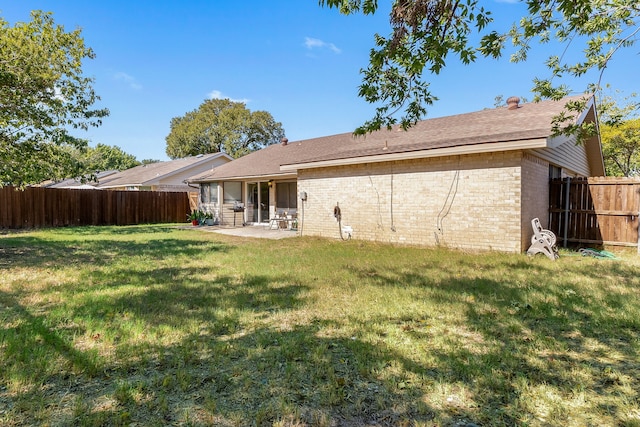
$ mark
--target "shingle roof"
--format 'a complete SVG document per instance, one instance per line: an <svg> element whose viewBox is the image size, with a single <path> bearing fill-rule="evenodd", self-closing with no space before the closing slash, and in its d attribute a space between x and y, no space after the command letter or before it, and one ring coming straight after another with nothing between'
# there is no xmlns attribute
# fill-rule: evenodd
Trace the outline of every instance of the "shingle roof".
<svg viewBox="0 0 640 427"><path fill-rule="evenodd" d="M375 132L363 137L356 137L351 133L347 133L270 146L242 157L219 167L208 173L191 179L192 183L224 179L238 179L246 177L275 176L283 174L280 167L286 165L400 153L421 152L434 149L458 147L470 147L497 142L524 141L549 137L552 132L551 126L552 118L565 110L565 106L568 101L583 98L583 95L556 101L545 101L523 104L513 110L503 107L421 121L405 132L397 128Z"/></svg>
<svg viewBox="0 0 640 427"><path fill-rule="evenodd" d="M88 188L88 186L95 187L99 184L98 183L107 178L108 176L116 174L120 171L116 170L110 170L96 173L95 175L98 181L96 182L89 182L83 183L80 178L71 178L56 182L50 182L42 185L43 187L52 188Z"/></svg>
<svg viewBox="0 0 640 427"><path fill-rule="evenodd" d="M100 182L99 187L115 187L141 185L147 185L155 181L182 171L187 168L203 163L222 156L228 156L223 153L211 153L207 154L189 157L168 161L152 163L137 166L108 177L108 179Z"/></svg>

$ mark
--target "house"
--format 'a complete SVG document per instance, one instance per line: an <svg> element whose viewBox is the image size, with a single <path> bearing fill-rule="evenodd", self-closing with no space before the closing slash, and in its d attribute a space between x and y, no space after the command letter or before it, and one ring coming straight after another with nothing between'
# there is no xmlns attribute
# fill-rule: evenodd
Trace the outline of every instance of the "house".
<svg viewBox="0 0 640 427"><path fill-rule="evenodd" d="M379 131L363 137L355 137L349 133L289 143L285 138L281 144L267 147L188 180L200 186L200 206L217 214L222 224L232 224L235 219L234 204L244 203L243 220L249 223L264 224L277 212L284 211L297 216L301 232L305 235L362 239L403 244L436 245L473 250L495 250L509 252L524 252L529 246L532 233L531 220L537 216L546 228L549 214L549 178L570 176L601 176L605 175L599 134L578 145L573 137L552 137L552 119L564 110L566 102L578 98L522 104L514 96L505 107L421 121L407 131L396 129ZM591 97L585 111L575 119L577 123L596 123L595 104Z"/></svg>
<svg viewBox="0 0 640 427"><path fill-rule="evenodd" d="M83 182L83 180L79 178L70 178L55 182L48 181L48 182L42 184L42 187L49 188L77 189L98 189L97 187L98 183L102 181L106 181L108 177L115 174L119 172L118 170L109 170L107 171L102 171L95 174L96 181L89 181Z"/></svg>
<svg viewBox="0 0 640 427"><path fill-rule="evenodd" d="M203 174L234 159L225 153L211 153L168 161L144 164L122 171L99 180L97 187L101 189L136 191L161 191L198 192L197 188L191 187L186 183L186 179L196 174Z"/></svg>

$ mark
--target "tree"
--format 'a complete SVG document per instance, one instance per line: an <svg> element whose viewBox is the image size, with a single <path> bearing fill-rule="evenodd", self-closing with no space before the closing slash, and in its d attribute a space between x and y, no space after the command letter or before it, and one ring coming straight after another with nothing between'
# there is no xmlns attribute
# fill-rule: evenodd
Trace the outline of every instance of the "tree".
<svg viewBox="0 0 640 427"><path fill-rule="evenodd" d="M598 98L600 131L606 174L610 176L640 176L640 119L638 115L640 111L640 104L635 93L625 97L621 97L620 93L616 92L612 95L604 95Z"/></svg>
<svg viewBox="0 0 640 427"><path fill-rule="evenodd" d="M63 27L55 24L51 14L35 10L31 15L31 23L17 23L12 27L0 17L0 185L12 184L22 186L48 179L58 179L82 174L82 167L67 148L86 148L87 141L71 136L69 129L87 129L101 124L101 119L109 114L108 109L92 109L92 105L100 99L92 89L93 80L82 75L82 61L86 58L93 59L94 52L84 44L80 28L66 33Z"/></svg>
<svg viewBox="0 0 640 427"><path fill-rule="evenodd" d="M612 126L616 126L636 117L640 114L640 100L638 100L638 94L634 93L624 97L620 91L616 91L612 94L601 94L597 101L598 109L598 116L600 123Z"/></svg>
<svg viewBox="0 0 640 427"><path fill-rule="evenodd" d="M172 159L201 154L213 153L222 151L236 158L280 141L284 135L281 123L275 121L269 112L263 111L250 112L243 103L233 102L228 99L210 99L204 101L197 110L189 112L184 117L176 117L171 120L171 132L166 138L167 145L166 153Z"/></svg>
<svg viewBox="0 0 640 427"><path fill-rule="evenodd" d="M636 176L640 175L640 117L617 125L602 124L600 129L606 173L610 176Z"/></svg>
<svg viewBox="0 0 640 427"><path fill-rule="evenodd" d="M115 170L122 171L139 165L142 163L137 161L136 157L123 151L119 146L111 146L99 143L93 148L89 147L84 155L82 156L85 164L85 169L93 173L100 171Z"/></svg>
<svg viewBox="0 0 640 427"><path fill-rule="evenodd" d="M578 51L577 42L584 41L584 57L574 63L565 62L562 56L551 55L546 62L553 78L533 80L534 101L545 98L560 99L571 91L566 85L554 85L554 80L564 75L579 76L594 68L602 72L618 49L632 46L639 29L640 4L635 0L618 0L609 2L592 0L525 0L529 13L510 29L499 32L488 27L492 20L491 13L478 5L478 0L394 0L389 21L393 30L389 38L375 34L375 48L371 49L369 67L362 71L364 77L358 94L370 103L382 103L376 110L375 116L356 130L355 134L364 134L385 127L389 128L399 120L394 115L403 109L400 125L406 129L426 115L426 107L437 100L425 78L429 74L439 74L445 67L450 55L456 55L463 64L473 63L480 56L498 58L504 53L506 43L510 40L516 51L510 56L513 62L525 61L535 40L542 44L557 41ZM377 11L377 0L319 0L320 5L339 9L342 14L358 13L371 14ZM571 115L566 115L557 119L556 133L570 133L578 131L565 125ZM587 88L590 93L598 92L600 83L600 78ZM576 111L583 108L586 101L567 106L569 111Z"/></svg>

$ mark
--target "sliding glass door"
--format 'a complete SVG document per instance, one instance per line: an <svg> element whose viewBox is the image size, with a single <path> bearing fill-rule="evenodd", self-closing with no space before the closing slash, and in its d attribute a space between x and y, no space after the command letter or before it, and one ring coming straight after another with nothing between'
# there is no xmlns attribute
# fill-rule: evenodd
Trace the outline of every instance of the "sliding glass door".
<svg viewBox="0 0 640 427"><path fill-rule="evenodd" d="M267 222L269 219L269 189L268 182L252 182L247 184L247 221L254 223Z"/></svg>

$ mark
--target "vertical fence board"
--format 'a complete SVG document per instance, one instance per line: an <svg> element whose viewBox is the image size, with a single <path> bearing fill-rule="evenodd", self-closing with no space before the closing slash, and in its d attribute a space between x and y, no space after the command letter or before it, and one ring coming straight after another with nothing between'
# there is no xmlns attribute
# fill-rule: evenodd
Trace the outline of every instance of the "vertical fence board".
<svg viewBox="0 0 640 427"><path fill-rule="evenodd" d="M89 225L125 225L151 223L169 223L184 222L189 211L189 196L185 192L139 192L71 189L55 189L36 187L30 187L20 190L7 186L0 188L0 228L12 229Z"/></svg>
<svg viewBox="0 0 640 427"><path fill-rule="evenodd" d="M608 178L562 179L555 179L550 182L549 227L562 241L566 231L567 242L582 244L599 244L629 246L638 246L639 236L638 227L639 223L638 216L640 209L640 178L628 178L606 177ZM565 198L565 192L568 186L569 191L568 210ZM563 220L567 217L568 221Z"/></svg>
<svg viewBox="0 0 640 427"><path fill-rule="evenodd" d="M3 224L7 224L9 221L9 206L6 202L4 203L0 203L0 223ZM8 188L7 187L4 187L0 188L0 200L6 201L7 199L6 192Z"/></svg>

